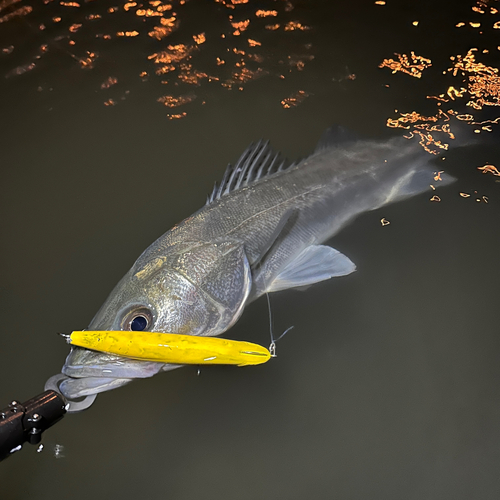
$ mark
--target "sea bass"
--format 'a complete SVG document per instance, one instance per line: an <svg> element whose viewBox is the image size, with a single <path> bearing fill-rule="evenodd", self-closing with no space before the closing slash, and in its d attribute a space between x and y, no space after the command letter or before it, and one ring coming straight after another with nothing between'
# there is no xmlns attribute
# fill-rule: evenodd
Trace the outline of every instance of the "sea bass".
<svg viewBox="0 0 500 500"><path fill-rule="evenodd" d="M307 286L333 277L348 275L356 269L354 263L339 251L321 243L336 234L359 214L420 193L428 189L433 181L432 157L415 142L399 137L383 141L354 139L343 128L333 127L326 131L313 153L298 163L289 164L262 141L250 146L234 166L229 165L220 184L215 186L204 207L168 231L147 248L111 293L89 325L88 330L132 330L210 336L220 335L236 322L249 302L268 292ZM136 360L73 346L62 371L67 377L59 386L62 393L71 399L112 389L125 384L136 378L145 378L180 365ZM453 181L451 177L441 174L441 185Z"/></svg>

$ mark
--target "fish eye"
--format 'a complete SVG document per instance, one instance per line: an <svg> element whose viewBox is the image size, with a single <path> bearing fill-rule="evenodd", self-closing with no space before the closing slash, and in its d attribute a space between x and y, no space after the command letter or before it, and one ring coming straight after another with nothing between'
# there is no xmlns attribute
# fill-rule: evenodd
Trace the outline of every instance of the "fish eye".
<svg viewBox="0 0 500 500"><path fill-rule="evenodd" d="M135 331L142 331L146 329L148 325L147 317L146 319L143 315L138 315L131 321L130 326L130 330Z"/></svg>
<svg viewBox="0 0 500 500"><path fill-rule="evenodd" d="M148 329L152 324L153 318L152 314L150 310L146 308L139 308L141 309L136 309L130 312L125 317L122 324L124 329L134 331L144 331Z"/></svg>

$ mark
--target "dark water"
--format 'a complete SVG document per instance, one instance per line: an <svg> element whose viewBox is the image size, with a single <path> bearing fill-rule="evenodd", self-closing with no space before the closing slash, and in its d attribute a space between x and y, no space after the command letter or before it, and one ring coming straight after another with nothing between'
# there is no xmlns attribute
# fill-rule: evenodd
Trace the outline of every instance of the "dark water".
<svg viewBox="0 0 500 500"><path fill-rule="evenodd" d="M112 1L82 2L80 7L26 2L5 7L0 16L31 4L33 12L0 23L0 98L2 114L1 155L0 406L40 393L47 378L60 371L68 348L56 334L85 328L118 279L126 272L140 252L167 229L198 209L229 161L233 162L251 141L264 137L291 158L308 155L323 130L333 123L344 124L362 136L387 137L386 120L414 110L428 117L437 113L436 100L426 98L467 84L442 73L450 66L450 58L477 46L476 61L498 67L500 38L492 26L500 17L490 11L494 1L474 12L475 2L387 2L386 6L346 1L249 2L230 9L221 3L192 1L172 6L180 26L160 41L146 34L159 24L157 17L142 17ZM278 345L278 358L264 366L244 368L219 367L178 369L99 396L91 410L68 417L45 434L42 453L29 445L0 465L0 497L14 500L55 498L296 499L480 499L497 499L500 494L500 336L498 327L500 195L498 177L478 171L477 166L500 165L497 126L476 136L476 144L447 153L434 164L459 178L455 184L437 191L442 202L430 202L431 193L363 215L330 242L358 265L356 274L311 287L307 292L282 292L272 297L276 331L296 326ZM252 303L227 337L269 344L266 302ZM190 44L200 32L207 37L188 61L193 67L156 76L157 65L148 56L177 44ZM420 79L377 67L385 59L412 52L433 60ZM240 57L232 48L263 57L246 65L262 77L224 87ZM500 115L493 105L475 111L459 98L442 105L485 121ZM193 102L171 109L156 101L163 95L189 95ZM177 75L196 70L220 79L201 78L199 87L183 81ZM298 106L285 109L280 102L301 90L309 94ZM251 19L246 31L236 37L229 16L235 21ZM299 21L310 30L284 31L289 21ZM256 10L277 10L277 17L257 18ZM84 69L87 51L97 53L92 68ZM116 36L117 32L138 30L137 37ZM107 89L100 86L111 76L118 82ZM184 118L169 120L167 114L185 114ZM67 30L74 23L83 25L74 33ZM262 43L251 49L248 38ZM279 30L264 28L279 22ZM227 61L218 67L216 56Z"/></svg>

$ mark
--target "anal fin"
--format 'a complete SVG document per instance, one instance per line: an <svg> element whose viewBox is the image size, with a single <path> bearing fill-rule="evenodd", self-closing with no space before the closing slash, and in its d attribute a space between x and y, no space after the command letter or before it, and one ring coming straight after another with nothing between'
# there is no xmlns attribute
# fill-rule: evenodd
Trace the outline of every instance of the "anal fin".
<svg viewBox="0 0 500 500"><path fill-rule="evenodd" d="M282 271L268 287L267 291L272 292L291 288L307 286L330 278L347 275L355 271L356 267L354 263L346 256L337 250L331 247L322 245L312 245L303 250L295 259L288 263Z"/></svg>

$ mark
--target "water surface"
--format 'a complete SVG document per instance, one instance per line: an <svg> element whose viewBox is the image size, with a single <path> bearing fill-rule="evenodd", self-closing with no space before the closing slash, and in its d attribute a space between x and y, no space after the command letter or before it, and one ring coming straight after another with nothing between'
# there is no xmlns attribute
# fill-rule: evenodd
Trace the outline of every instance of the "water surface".
<svg viewBox="0 0 500 500"><path fill-rule="evenodd" d="M41 393L45 379L60 371L68 348L56 333L85 328L115 284L152 240L199 208L224 170L253 141L264 137L291 159L309 154L325 127L340 123L362 136L381 137L406 132L387 128L386 121L416 111L423 125L441 109L474 114L475 121L494 120L500 108L485 104L481 110L466 106L472 95L451 98L446 92L451 85L460 90L469 74L452 77L450 59L476 48L475 62L498 67L498 2L409 2L334 2L318 1L222 3L191 1L132 5L107 1L2 4L1 17L24 7L33 7L0 23L0 67L2 195L0 199L1 262L0 406ZM90 411L67 417L44 435L42 453L29 446L0 465L1 495L13 499L86 498L265 499L341 498L364 499L497 499L500 493L500 400L499 336L496 306L499 289L500 210L499 178L476 167L499 164L498 125L475 135L467 125L467 136L479 138L479 143L435 157L436 171L445 170L459 179L454 185L364 215L329 242L358 264L356 274L315 285L305 292L287 291L272 296L276 332L296 326L278 345L278 358L260 367L183 368L100 395ZM227 337L269 344L267 305L262 299L250 305ZM383 61L412 53L424 59L421 78L379 67ZM165 24L145 10L162 11Z"/></svg>

